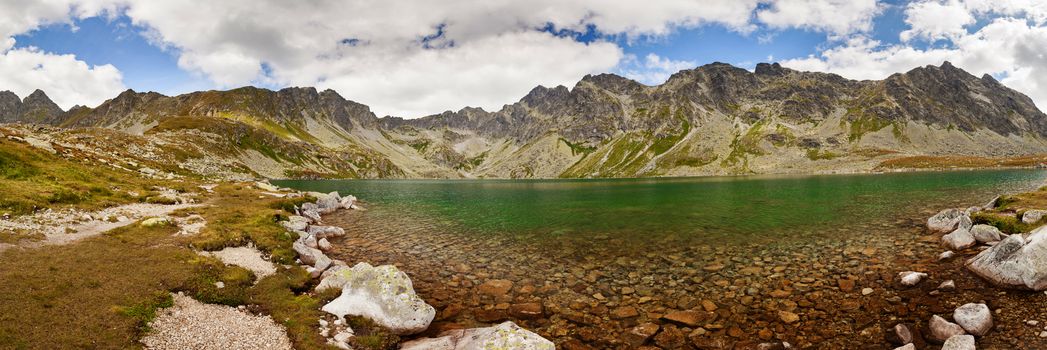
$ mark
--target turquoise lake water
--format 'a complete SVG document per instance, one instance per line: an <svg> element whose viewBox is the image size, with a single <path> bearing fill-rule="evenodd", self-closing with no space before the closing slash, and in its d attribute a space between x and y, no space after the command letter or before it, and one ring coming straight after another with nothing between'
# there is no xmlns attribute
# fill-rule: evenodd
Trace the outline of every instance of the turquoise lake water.
<svg viewBox="0 0 1047 350"><path fill-rule="evenodd" d="M754 236L769 236L817 234L827 228L888 220L902 213L911 213L946 207L980 204L998 194L1030 190L1043 185L1047 172L1039 170L988 170L984 171L919 172L884 174L673 178L647 179L540 180L300 180L273 181L276 185L321 192L338 191L343 194L354 194L367 204L369 221L395 222L419 219L470 235L498 234L537 237L554 237L564 235L608 234L642 239L656 235L686 235L744 238Z"/></svg>

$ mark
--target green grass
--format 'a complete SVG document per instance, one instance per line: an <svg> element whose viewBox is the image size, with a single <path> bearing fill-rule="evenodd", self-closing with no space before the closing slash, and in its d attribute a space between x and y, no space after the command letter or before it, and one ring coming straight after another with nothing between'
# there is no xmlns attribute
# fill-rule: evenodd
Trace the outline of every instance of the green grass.
<svg viewBox="0 0 1047 350"><path fill-rule="evenodd" d="M839 155L833 152L829 151L822 151L818 149L807 149L806 154L807 158L813 161L822 160L830 160L839 157Z"/></svg>
<svg viewBox="0 0 1047 350"><path fill-rule="evenodd" d="M557 139L562 142L568 146L571 150L572 156L580 154L587 155L592 152L596 150L596 147L590 146L584 146L580 144L576 144L569 141L561 137L562 138Z"/></svg>

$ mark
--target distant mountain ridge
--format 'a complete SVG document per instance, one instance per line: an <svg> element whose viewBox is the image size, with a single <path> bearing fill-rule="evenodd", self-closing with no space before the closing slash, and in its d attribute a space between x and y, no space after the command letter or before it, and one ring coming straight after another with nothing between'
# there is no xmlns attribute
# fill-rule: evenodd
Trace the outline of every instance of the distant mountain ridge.
<svg viewBox="0 0 1047 350"><path fill-rule="evenodd" d="M313 88L287 88L276 91L251 87L222 91L204 91L169 97L154 92L140 93L128 90L94 108L76 107L63 112L40 90L21 100L11 92L0 93L0 121L48 124L67 128L98 127L153 137L180 134L223 138L235 148L251 147L269 160L259 160L256 153L231 151L222 156L255 174L270 177L294 176L304 172L354 177L488 177L492 178L567 177L630 177L850 171L869 171L888 158L916 155L1011 156L1047 153L1047 117L1026 96L999 83L990 76L976 77L946 62L939 66L921 67L877 81L853 81L834 74L796 71L776 64L760 63L751 71L718 62L678 72L661 85L648 86L614 74L587 75L573 87L536 87L521 99L494 112L470 107L416 119L379 118L365 105L345 99L333 90L318 91Z"/></svg>

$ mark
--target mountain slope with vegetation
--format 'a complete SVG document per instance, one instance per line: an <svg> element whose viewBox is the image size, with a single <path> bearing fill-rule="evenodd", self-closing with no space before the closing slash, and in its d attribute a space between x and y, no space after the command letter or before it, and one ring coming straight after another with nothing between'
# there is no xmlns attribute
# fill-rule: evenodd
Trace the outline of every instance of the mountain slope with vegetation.
<svg viewBox="0 0 1047 350"><path fill-rule="evenodd" d="M367 106L343 98L332 90L288 88L277 91L248 87L225 91L204 91L175 96L127 91L95 108L75 107L63 113L40 91L21 101L11 93L0 93L0 121L47 124L86 136L99 129L115 130L152 143L170 146L178 164L190 172L231 177L474 178L627 177L869 171L898 167L909 159L932 159L947 167L950 159L997 159L1021 157L1021 165L1036 164L1047 150L1047 118L1027 96L1008 88L989 76L976 77L946 62L940 66L921 67L877 81L852 81L833 74L794 71L775 64L758 64L753 72L717 62L674 74L663 84L650 87L614 74L588 75L572 87L536 87L519 101L492 112L473 107L415 119L376 116Z"/></svg>

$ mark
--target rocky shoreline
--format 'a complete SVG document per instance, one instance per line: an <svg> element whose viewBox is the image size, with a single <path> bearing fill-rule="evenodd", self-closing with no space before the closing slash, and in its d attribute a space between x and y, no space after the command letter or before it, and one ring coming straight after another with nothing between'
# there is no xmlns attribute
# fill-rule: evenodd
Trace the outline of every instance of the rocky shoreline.
<svg viewBox="0 0 1047 350"><path fill-rule="evenodd" d="M366 262L360 262L351 267L343 261L329 258L325 253L333 248L328 239L345 236L345 230L339 227L323 225L323 216L341 210L363 210L354 196L341 196L336 191L327 194L311 192L305 194L318 199L315 203L305 203L295 209L297 214L280 223L290 232L298 237L292 248L299 254L299 260L313 278L321 279L314 291L340 290L339 296L323 306L322 310L335 317L318 320L319 332L328 339L328 343L344 349L351 349L357 332L347 322L346 316L362 317L398 336L408 336L426 331L436 315L436 310L415 294L410 277L393 265L372 266ZM422 338L401 343L399 349L426 350L459 350L501 348L524 349L554 349L553 343L509 321L489 327L449 331L432 338ZM272 192L286 191L265 183L257 183L258 188Z"/></svg>

